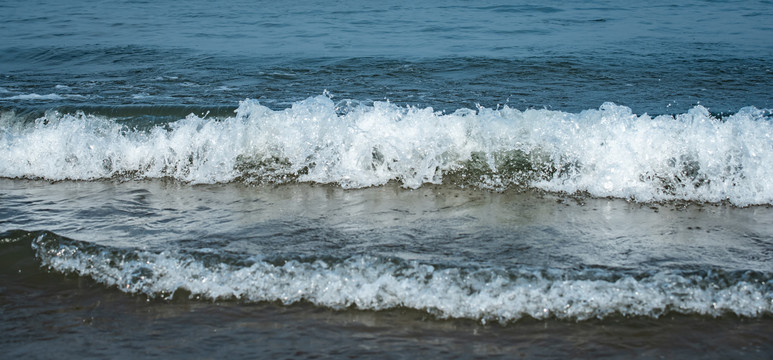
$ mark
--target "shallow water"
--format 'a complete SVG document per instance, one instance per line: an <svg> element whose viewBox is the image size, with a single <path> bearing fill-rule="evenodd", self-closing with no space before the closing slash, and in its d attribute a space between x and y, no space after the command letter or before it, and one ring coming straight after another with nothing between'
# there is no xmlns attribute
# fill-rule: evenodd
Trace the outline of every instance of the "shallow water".
<svg viewBox="0 0 773 360"><path fill-rule="evenodd" d="M91 243L119 248L164 249L171 246L194 250L221 250L245 255L308 256L328 256L362 254L455 264L548 266L558 268L571 268L581 265L650 271L670 267L681 269L718 268L728 270L772 271L770 245L773 240L773 210L768 206L741 208L713 204L677 203L638 203L615 199L601 199L583 195L570 196L536 191L510 191L502 192L429 185L413 190L401 188L395 184L355 190L326 185L297 184L276 186L222 185L191 185L159 181L124 182L57 182L17 180L3 180L4 227L48 231L74 239L86 238Z"/></svg>
<svg viewBox="0 0 773 360"><path fill-rule="evenodd" d="M468 358L477 357L538 357L559 358L569 355L576 358L623 357L689 357L713 359L736 357L765 359L771 350L771 319L717 318L670 316L659 319L641 318L614 318L581 322L525 320L514 325L483 324L469 320L435 320L427 317L425 313L403 309L375 312L352 310L332 311L305 304L286 306L272 303L250 304L189 301L159 302L133 297L79 280L54 275L48 285L37 284L11 287L16 297L4 296L5 308L13 312L1 322L10 356L47 357L40 349L54 349L65 357L160 358L188 358L192 353L204 358L227 354L234 356L283 358L338 357L412 358L416 356Z"/></svg>
<svg viewBox="0 0 773 360"><path fill-rule="evenodd" d="M410 356L417 347L430 356L535 356L620 357L642 352L647 356L766 356L771 335L771 210L767 205L748 208L692 203L636 203L623 200L561 195L535 191L501 193L450 186L426 186L410 191L394 185L355 190L323 185L246 186L237 184L192 186L173 182L60 182L3 180L4 228L47 229L43 232L10 231L3 234L4 323L10 334L5 341L49 346L72 341L90 349L92 355L130 356L137 346L148 356L196 353L206 356L226 346L233 355L254 356L256 346L278 356ZM186 340L168 342L183 335Z"/></svg>
<svg viewBox="0 0 773 360"><path fill-rule="evenodd" d="M640 204L619 200L534 192L493 192L432 185L409 191L393 185L357 190L306 184L278 186L208 185L192 186L171 182L59 182L2 180L3 228L47 229L56 233L3 232L2 290L4 339L12 354L34 355L41 346L74 356L153 357L211 356L222 351L235 356L324 357L354 356L411 357L418 352L432 357L519 356L572 357L685 356L706 358L737 357L765 358L771 351L770 285L771 211L769 207L737 208L719 205L686 203ZM319 258L332 265L366 253L371 266L390 272L378 258L402 259L410 264L430 264L440 290L404 279L398 286L419 285L417 295L435 301L436 308L411 308L411 299L378 304L366 281L338 291L314 294L307 282L336 282L320 268L302 270L304 262ZM259 254L296 275L278 281L308 292L288 301L286 291L267 288L261 277L246 277L236 283L222 279L208 288L201 282L203 274L190 274L191 265L238 272L240 260ZM531 294L539 298L496 301L497 292L483 284L453 278L453 269L484 279L509 271L511 284L499 282L498 288L516 287L522 281L547 291ZM639 291L657 290L641 300L613 296L635 284L620 285L619 278L631 275L640 282ZM75 268L64 260L72 246L92 265ZM725 302L723 311L702 313L704 297ZM33 251L40 236L54 241L55 254ZM458 317L468 306L487 300L487 312ZM365 268L342 267L352 282L368 274ZM148 272L142 274L127 264L138 255ZM677 275L704 278L679 288ZM124 271L104 270L105 278L91 271L103 263ZM667 311L646 306L658 302L667 304L676 297L684 301L672 303ZM251 298L250 286L264 291L265 300ZM466 300L453 294L457 286L468 287ZM182 262L168 264L177 254L193 255ZM723 298L722 287L744 284ZM530 313L532 301L550 313ZM74 242L55 234L89 239L89 243ZM583 287L580 278L597 280L591 288ZM756 295L765 298L761 309L753 307ZM667 270L671 277L646 277ZM235 286L226 290L238 295L223 295L221 286ZM288 261L299 261L295 270L287 268ZM574 304L577 311L566 311L565 304ZM383 273L377 276L400 277L398 273ZM708 268L720 274L700 273ZM154 278L152 272L168 274ZM166 254L163 260L151 254Z"/></svg>

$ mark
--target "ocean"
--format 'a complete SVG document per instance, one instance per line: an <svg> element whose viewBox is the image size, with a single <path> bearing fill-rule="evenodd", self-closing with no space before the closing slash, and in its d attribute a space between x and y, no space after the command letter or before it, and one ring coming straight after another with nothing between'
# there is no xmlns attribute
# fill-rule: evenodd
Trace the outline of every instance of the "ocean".
<svg viewBox="0 0 773 360"><path fill-rule="evenodd" d="M772 1L544 1L392 1L65 1L0 2L0 276L0 344L6 356L29 358L498 358L770 358L773 354L773 37Z"/></svg>

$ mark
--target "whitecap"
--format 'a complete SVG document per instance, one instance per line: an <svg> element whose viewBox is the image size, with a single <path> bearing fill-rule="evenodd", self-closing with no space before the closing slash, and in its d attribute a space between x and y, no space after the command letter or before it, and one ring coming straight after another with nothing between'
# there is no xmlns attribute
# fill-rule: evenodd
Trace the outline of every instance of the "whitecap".
<svg viewBox="0 0 773 360"><path fill-rule="evenodd" d="M241 102L233 117L215 119L190 115L183 119L145 131L126 129L111 119L81 114L49 113L23 132L13 134L0 143L0 176L84 180L122 176L141 178L169 177L192 183L300 181L333 184L347 188L378 186L394 180L407 188L448 182L498 190L524 186L565 193L585 192L595 196L624 198L642 202L681 200L708 202L729 202L739 206L773 203L773 126L768 111L749 107L720 119L712 116L704 106L696 106L684 114L655 116L633 114L630 108L610 103L578 113L537 109L519 110L508 107L461 109L447 115L429 108L401 107L385 101L340 108L327 96L318 96L294 103L284 110L273 110L252 99Z"/></svg>
<svg viewBox="0 0 773 360"><path fill-rule="evenodd" d="M44 95L40 95L35 93L26 94L18 95L6 98L3 99L8 100L62 100L63 98L62 96L54 93Z"/></svg>

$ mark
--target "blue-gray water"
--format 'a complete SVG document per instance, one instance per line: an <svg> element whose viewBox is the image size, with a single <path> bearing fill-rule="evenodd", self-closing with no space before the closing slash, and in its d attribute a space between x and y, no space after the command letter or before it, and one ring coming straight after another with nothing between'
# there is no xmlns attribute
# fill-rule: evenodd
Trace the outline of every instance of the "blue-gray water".
<svg viewBox="0 0 773 360"><path fill-rule="evenodd" d="M66 106L70 109L132 105L214 107L235 107L237 101L252 97L278 109L326 90L338 97L362 101L379 100L451 111L464 107L510 105L518 108L541 107L574 112L594 108L608 101L631 107L638 114L680 113L699 103L718 113L734 112L745 106L770 109L772 30L767 20L773 5L762 0L721 3L695 1L677 5L666 2L550 2L543 4L452 1L439 4L417 1L389 3L371 1L315 2L303 1L279 5L273 2L229 1L214 7L207 2L78 2L7 2L2 5L2 106L24 108ZM40 102L8 99L31 94L58 94L63 100Z"/></svg>
<svg viewBox="0 0 773 360"><path fill-rule="evenodd" d="M773 39L773 3L765 1L614 2L365 2L159 1L0 2L0 317L6 354L44 358L55 352L71 357L212 357L222 353L240 357L519 357L627 357L769 358L773 350Z"/></svg>

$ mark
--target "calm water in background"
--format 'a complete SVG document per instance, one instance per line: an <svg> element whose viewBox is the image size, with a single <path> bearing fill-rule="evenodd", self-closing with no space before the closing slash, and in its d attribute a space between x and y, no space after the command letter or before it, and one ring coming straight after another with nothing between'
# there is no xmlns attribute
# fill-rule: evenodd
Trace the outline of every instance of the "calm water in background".
<svg viewBox="0 0 773 360"><path fill-rule="evenodd" d="M770 108L771 68L770 25L765 20L773 6L766 2L690 2L685 4L624 2L550 2L543 4L450 1L439 4L411 1L386 4L379 2L296 2L279 5L272 2L230 1L213 7L207 2L105 2L3 3L2 50L3 107L48 108L67 105L71 109L128 105L219 107L235 108L236 101L253 97L277 109L327 90L340 99L380 100L450 111L479 104L487 107L508 104L521 109L531 107L578 111L594 108L609 100L632 108L636 114L680 113L701 102L713 112L734 112L745 106ZM57 94L65 99L54 101L6 100L27 94Z"/></svg>
<svg viewBox="0 0 773 360"><path fill-rule="evenodd" d="M224 353L244 357L412 357L537 356L554 357L769 357L773 349L773 190L772 101L773 85L773 2L605 2L321 2L28 1L0 2L0 318L8 354L44 358L54 351L73 357L212 357Z"/></svg>

